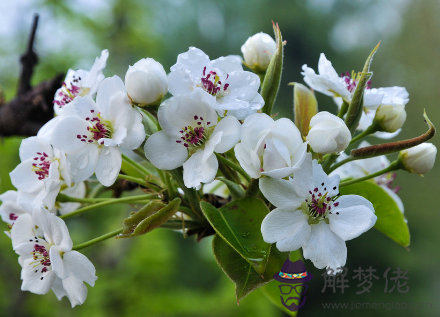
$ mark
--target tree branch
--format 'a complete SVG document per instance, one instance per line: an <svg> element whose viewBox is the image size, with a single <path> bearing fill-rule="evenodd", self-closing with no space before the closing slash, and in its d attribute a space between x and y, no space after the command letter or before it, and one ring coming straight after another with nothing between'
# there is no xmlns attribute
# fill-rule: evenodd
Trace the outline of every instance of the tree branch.
<svg viewBox="0 0 440 317"><path fill-rule="evenodd" d="M52 103L57 89L61 87L65 74L58 74L53 78L43 82L33 87L31 85L31 79L35 66L38 61L38 57L33 49L38 22L38 15L35 14L26 52L20 57L21 66L21 70L17 93L16 97L7 103L0 103L0 136L32 136L36 135L39 129L48 121L53 118L53 108Z"/></svg>

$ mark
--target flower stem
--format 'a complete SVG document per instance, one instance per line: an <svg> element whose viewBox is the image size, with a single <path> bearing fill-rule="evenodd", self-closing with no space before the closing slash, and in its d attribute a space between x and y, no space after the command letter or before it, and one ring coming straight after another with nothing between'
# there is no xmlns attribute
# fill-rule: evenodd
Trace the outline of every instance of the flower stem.
<svg viewBox="0 0 440 317"><path fill-rule="evenodd" d="M138 163L133 160L124 154L122 152L122 158L126 163L130 165L137 170L142 174L149 175L150 173L145 167Z"/></svg>
<svg viewBox="0 0 440 317"><path fill-rule="evenodd" d="M86 203L94 203L107 201L112 199L110 198L81 198L68 196L64 194L60 193L57 197L57 201L63 203L69 202Z"/></svg>
<svg viewBox="0 0 440 317"><path fill-rule="evenodd" d="M220 154L214 152L214 153L219 161L223 163L239 173L249 182L251 181L251 177L244 171L242 167L237 164L234 163Z"/></svg>
<svg viewBox="0 0 440 317"><path fill-rule="evenodd" d="M365 130L361 133L351 139L350 144L352 144L367 136L376 132L377 130L374 124L372 124Z"/></svg>
<svg viewBox="0 0 440 317"><path fill-rule="evenodd" d="M191 209L193 213L192 215L189 215L194 218L202 218L203 213L202 213L198 197L196 190L195 190L191 188L187 188L184 183L183 178L182 172L178 167L177 169L171 170L168 171L174 179L178 184L180 188L184 191L185 196L188 200L191 206Z"/></svg>
<svg viewBox="0 0 440 317"><path fill-rule="evenodd" d="M84 212L108 205L120 203L132 203L141 200L149 199L157 197L157 194L154 194L150 195L142 195L125 197L117 199L111 199L88 206L78 209L77 210L67 214L60 216L60 218L65 219L75 216L76 216Z"/></svg>
<svg viewBox="0 0 440 317"><path fill-rule="evenodd" d="M329 168L327 172L329 174L336 169L341 166L351 161L356 160L356 158L350 156L343 160L336 163Z"/></svg>
<svg viewBox="0 0 440 317"><path fill-rule="evenodd" d="M128 180L129 181L142 185L146 187L147 185L147 183L143 180L140 178L135 177L127 175L119 174L117 178L120 179Z"/></svg>
<svg viewBox="0 0 440 317"><path fill-rule="evenodd" d="M349 105L345 100L343 100L343 104L342 104L337 116L340 118L344 118L343 117L346 113L348 109Z"/></svg>
<svg viewBox="0 0 440 317"><path fill-rule="evenodd" d="M103 241L113 237L119 234L123 231L123 228L120 228L116 230L108 233L96 238L74 246L73 245L72 249L77 251L87 247Z"/></svg>
<svg viewBox="0 0 440 317"><path fill-rule="evenodd" d="M251 181L250 181L247 189L245 193L246 196L252 196L256 197L259 193L259 179L251 179Z"/></svg>
<svg viewBox="0 0 440 317"><path fill-rule="evenodd" d="M401 163L397 160L395 160L386 168L379 171L375 173L370 174L360 178L347 181L340 183L339 187L342 187L354 184L363 181L382 175L396 170L400 169L400 165Z"/></svg>

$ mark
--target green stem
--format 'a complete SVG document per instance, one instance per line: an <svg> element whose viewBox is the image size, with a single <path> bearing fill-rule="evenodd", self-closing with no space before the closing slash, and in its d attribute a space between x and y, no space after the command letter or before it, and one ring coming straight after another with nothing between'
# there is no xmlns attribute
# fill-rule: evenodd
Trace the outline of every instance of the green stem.
<svg viewBox="0 0 440 317"><path fill-rule="evenodd" d="M232 169L236 171L240 174L249 182L250 182L252 178L244 171L242 167L237 164L234 163L220 154L214 152L214 153L219 161L230 167Z"/></svg>
<svg viewBox="0 0 440 317"><path fill-rule="evenodd" d="M356 136L351 139L350 144L352 144L367 136L376 132L377 130L374 124L372 124L365 130Z"/></svg>
<svg viewBox="0 0 440 317"><path fill-rule="evenodd" d="M123 228L121 228L114 231L108 233L96 238L80 244L73 246L72 249L77 251L87 247L95 244L113 237L119 234L123 231Z"/></svg>
<svg viewBox="0 0 440 317"><path fill-rule="evenodd" d="M322 167L324 171L328 174L329 172L327 171L331 165L337 159L339 155L335 154L331 154L322 164Z"/></svg>
<svg viewBox="0 0 440 317"><path fill-rule="evenodd" d="M119 174L117 178L120 179L128 180L129 181L142 185L146 187L147 185L147 183L143 180L140 178L135 177L127 175Z"/></svg>
<svg viewBox="0 0 440 317"><path fill-rule="evenodd" d="M127 163L133 167L137 170L142 174L149 175L150 173L145 167L138 163L133 160L124 154L122 152L122 159Z"/></svg>
<svg viewBox="0 0 440 317"><path fill-rule="evenodd" d="M88 206L78 209L77 210L67 214L59 216L61 217L59 218L66 219L75 216L76 216L84 212L105 206L113 204L122 203L129 203L136 202L140 200L150 199L158 196L155 194L151 195L142 195L125 197L117 199L111 199Z"/></svg>
<svg viewBox="0 0 440 317"><path fill-rule="evenodd" d="M188 220L183 220L185 221L175 219L171 219L166 222L159 227L163 228L174 229L176 230L185 228L188 229L200 228L205 226L207 226L199 222Z"/></svg>
<svg viewBox="0 0 440 317"><path fill-rule="evenodd" d="M252 179L249 183L248 187L245 193L246 196L252 196L256 197L259 193L259 179Z"/></svg>
<svg viewBox="0 0 440 317"><path fill-rule="evenodd" d="M349 162L358 159L350 156L343 160L340 160L342 161L336 163L329 168L327 172L329 174L336 169L341 166Z"/></svg>
<svg viewBox="0 0 440 317"><path fill-rule="evenodd" d="M167 187L169 198L170 201L176 197L179 197L172 183L172 182L171 178L169 174L165 174L163 175L165 182L165 183Z"/></svg>
<svg viewBox="0 0 440 317"><path fill-rule="evenodd" d="M401 163L397 160L391 163L388 167L379 171L375 173L370 174L360 178L347 181L340 183L339 187L341 188L342 187L354 184L363 181L391 172L400 169L400 165Z"/></svg>
<svg viewBox="0 0 440 317"><path fill-rule="evenodd" d="M195 190L191 188L187 188L184 183L183 178L182 172L178 167L177 169L171 170L168 171L174 179L178 184L178 185L184 192L185 196L188 200L191 206L191 208L193 213L191 216L194 218L202 218L202 212L196 190Z"/></svg>
<svg viewBox="0 0 440 317"><path fill-rule="evenodd" d="M343 117L346 113L348 109L349 105L345 100L343 100L343 104L342 104L337 116L341 118L343 118Z"/></svg>
<svg viewBox="0 0 440 317"><path fill-rule="evenodd" d="M112 199L110 198L81 198L68 196L64 194L60 193L57 197L57 201L61 203L71 202L86 203L91 203L102 202L107 201Z"/></svg>

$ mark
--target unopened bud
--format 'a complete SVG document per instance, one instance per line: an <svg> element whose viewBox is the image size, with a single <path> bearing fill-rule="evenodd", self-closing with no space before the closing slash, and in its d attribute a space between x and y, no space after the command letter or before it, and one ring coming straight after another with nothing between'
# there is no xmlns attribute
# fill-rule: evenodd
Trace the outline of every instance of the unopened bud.
<svg viewBox="0 0 440 317"><path fill-rule="evenodd" d="M276 47L276 43L274 39L269 35L261 32L256 34L249 38L241 48L244 58L246 64L257 73L261 72L265 72L271 60L272 55L275 53Z"/></svg>
<svg viewBox="0 0 440 317"><path fill-rule="evenodd" d="M407 115L405 110L405 106L401 104L397 105L382 105L378 108L374 119L380 131L389 132L391 133L396 131L402 127L405 122Z"/></svg>
<svg viewBox="0 0 440 317"><path fill-rule="evenodd" d="M328 112L323 111L318 113L311 119L310 124L311 128L306 138L315 153L324 154L328 154L337 153L345 150L351 141L351 134L344 121L340 118Z"/></svg>
<svg viewBox="0 0 440 317"><path fill-rule="evenodd" d="M132 66L129 67L125 77L125 84L127 92L133 102L141 106L156 105L161 101L168 90L168 82L166 73L162 65L151 58L147 58L139 61Z"/></svg>
<svg viewBox="0 0 440 317"><path fill-rule="evenodd" d="M318 111L317 102L316 98L313 92L305 86L301 84L297 83L292 83L294 86L294 112L295 124L300 131L303 137L308 135L309 131L310 121L312 117L316 115Z"/></svg>
<svg viewBox="0 0 440 317"><path fill-rule="evenodd" d="M404 167L408 172L418 174L424 174L430 171L434 164L437 152L437 148L433 144L429 143L423 143L416 146L400 152L399 159L403 164Z"/></svg>

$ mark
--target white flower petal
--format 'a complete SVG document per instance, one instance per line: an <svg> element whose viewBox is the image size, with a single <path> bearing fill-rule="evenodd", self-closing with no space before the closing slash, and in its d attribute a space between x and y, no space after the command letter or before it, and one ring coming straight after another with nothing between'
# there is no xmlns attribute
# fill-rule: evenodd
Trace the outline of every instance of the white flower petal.
<svg viewBox="0 0 440 317"><path fill-rule="evenodd" d="M84 303L87 296L87 288L83 282L82 280L78 279L74 276L71 276L61 281L64 288L71 303L73 309L76 305L80 305Z"/></svg>
<svg viewBox="0 0 440 317"><path fill-rule="evenodd" d="M54 133L53 131L51 138L51 142L53 146L63 151L67 154L76 154L84 150L93 145L87 144L77 137L78 135L82 136L83 134L90 135L86 128L90 126L86 121L76 116L67 116L58 122L53 129Z"/></svg>
<svg viewBox="0 0 440 317"><path fill-rule="evenodd" d="M42 153L46 153L51 159L53 156L53 151L52 147L49 142L45 139L40 137L30 137L23 140L20 145L19 154L21 161L26 161L24 160L31 159L41 156L37 154L37 152Z"/></svg>
<svg viewBox="0 0 440 317"><path fill-rule="evenodd" d="M100 183L107 187L112 185L115 181L120 171L122 163L121 151L119 147L103 147L101 150L95 172L97 178Z"/></svg>
<svg viewBox="0 0 440 317"><path fill-rule="evenodd" d="M65 251L71 250L73 244L69 234L69 232L65 223L62 219L49 212L46 208L40 207L42 208L37 208L33 211L33 215L34 223L44 232L45 240L49 243L57 245L60 247L60 250Z"/></svg>
<svg viewBox="0 0 440 317"><path fill-rule="evenodd" d="M200 49L194 47L190 47L188 51L184 53L179 54L177 60L177 64L182 64L188 67L193 77L200 78L203 76L203 71L204 67L211 68L211 63L208 56ZM173 72L173 67L171 67L171 72Z"/></svg>
<svg viewBox="0 0 440 317"><path fill-rule="evenodd" d="M59 278L64 279L68 277L69 277L70 273L69 269L66 267L60 253L61 251L60 247L58 245L54 245L50 248L49 255L50 253L50 258L52 269L57 275Z"/></svg>
<svg viewBox="0 0 440 317"><path fill-rule="evenodd" d="M92 263L87 257L80 253L76 251L69 251L64 254L63 259L64 264L68 267L72 275L81 280L87 283L92 286L94 286L96 280L97 280L95 267Z"/></svg>
<svg viewBox="0 0 440 317"><path fill-rule="evenodd" d="M284 210L294 210L299 207L305 200L297 194L294 184L292 180L288 180L268 178L261 178L259 184L260 189L266 198L275 206Z"/></svg>
<svg viewBox="0 0 440 317"><path fill-rule="evenodd" d="M18 189L27 193L34 193L39 191L45 187L42 181L38 179L38 175L33 171L32 172L34 162L36 162L32 159L28 159L19 164L13 171L9 174L11 179L12 184Z"/></svg>
<svg viewBox="0 0 440 317"><path fill-rule="evenodd" d="M307 221L308 217L300 210L288 210L284 211L278 208L270 212L264 219L261 226L261 231L265 242L269 243L273 243L277 242L278 249L283 252L288 251L293 251L303 246L309 239L311 229ZM282 247L280 248L278 244Z"/></svg>
<svg viewBox="0 0 440 317"><path fill-rule="evenodd" d="M156 167L160 169L169 170L175 169L183 164L186 160L188 156L188 150L184 147L182 143L176 143L176 139L171 138L163 131L158 131L148 138L145 144L144 148L147 159Z"/></svg>
<svg viewBox="0 0 440 317"><path fill-rule="evenodd" d="M126 94L125 86L123 82L119 77L115 75L115 76L104 79L99 86L96 98L96 104L99 110L104 118L108 118L109 116L108 110L112 97L118 92L122 92Z"/></svg>
<svg viewBox="0 0 440 317"><path fill-rule="evenodd" d="M133 150L138 148L146 138L146 134L144 126L142 122L138 122L136 123L135 123L131 130L128 131L128 133L126 137L121 145L122 148L124 148Z"/></svg>
<svg viewBox="0 0 440 317"><path fill-rule="evenodd" d="M363 197L355 195L347 195L336 199L339 203L338 207L332 209L332 214L328 214L330 229L345 241L355 238L373 227L377 219L376 215L374 213L374 209L371 203Z"/></svg>
<svg viewBox="0 0 440 317"><path fill-rule="evenodd" d="M248 175L255 179L260 177L259 175L260 171L259 167L257 168L254 167L254 164L252 164L251 154L249 150L247 150L243 144L244 143L240 143L235 146L234 151L235 151L235 155L240 165L245 171ZM256 159L259 160L258 156L256 156ZM261 163L256 164L259 166L260 164Z"/></svg>
<svg viewBox="0 0 440 317"><path fill-rule="evenodd" d="M256 113L246 118L242 126L241 133L241 141L244 146L250 150L255 148L261 137L260 133L265 130L269 129L274 123L274 120L269 116L263 113Z"/></svg>
<svg viewBox="0 0 440 317"><path fill-rule="evenodd" d="M81 182L87 180L91 176L92 176L95 171L98 161L100 150L97 145L90 145L88 150L83 151L78 153L68 155L67 157L71 164L71 170L74 182Z"/></svg>
<svg viewBox="0 0 440 317"><path fill-rule="evenodd" d="M191 72L189 67L182 64L176 64L171 67L171 71L168 77L169 92L174 96L186 94L192 91L197 84L191 75Z"/></svg>
<svg viewBox="0 0 440 317"><path fill-rule="evenodd" d="M239 56L230 55L225 57L220 57L216 59L211 62L211 67L213 68L217 68L221 70L226 73L231 73L237 71L243 71L242 62L241 57Z"/></svg>
<svg viewBox="0 0 440 317"><path fill-rule="evenodd" d="M246 71L236 71L229 74L227 81L229 85L225 95L222 99L222 107L225 109L231 109L236 110L240 108L234 107L230 107L226 104L229 102L232 102L236 100L250 101L258 94L258 90L260 86L260 78L256 74Z"/></svg>
<svg viewBox="0 0 440 317"><path fill-rule="evenodd" d="M22 291L29 291L35 294L41 294L39 295L46 294L50 290L56 278L56 274L51 270L45 273L41 273L41 267L36 273L32 264L35 260L32 258L28 258L30 259L25 260L23 264L22 274L21 277L23 281L21 288Z"/></svg>
<svg viewBox="0 0 440 317"><path fill-rule="evenodd" d="M236 145L240 139L241 124L235 117L229 116L224 118L218 123L213 132L215 134L221 131L223 132L221 142L214 147L214 152L223 153L227 151Z"/></svg>
<svg viewBox="0 0 440 317"><path fill-rule="evenodd" d="M13 248L14 248L21 244L29 241L29 239L33 239L34 235L34 228L35 226L31 214L25 214L21 215L15 222L11 230L11 237Z"/></svg>
<svg viewBox="0 0 440 317"><path fill-rule="evenodd" d="M327 175L323 170L321 165L315 160L313 160L313 173L314 185L315 189L316 187L320 188L322 187L326 188L329 196L331 197L336 195L339 193L339 189L340 177L338 174L330 176ZM309 188L310 191L313 188ZM324 183L323 187L322 184L322 183Z"/></svg>
<svg viewBox="0 0 440 317"><path fill-rule="evenodd" d="M310 259L317 269L330 268L335 271L339 268L345 266L347 255L347 249L344 240L342 239L332 231L329 226L322 221L317 224L311 226L311 231L310 238L307 243L303 247L303 255L305 259Z"/></svg>
<svg viewBox="0 0 440 317"><path fill-rule="evenodd" d="M211 106L203 100L205 93L200 91L195 91L191 94L187 95L180 95L172 98L163 103L159 108L158 113L158 118L160 125L165 133L178 139L179 139L181 135L180 131L188 126L197 127L199 122L202 122L201 117L205 124L210 123L209 127L217 124L217 114Z"/></svg>
<svg viewBox="0 0 440 317"><path fill-rule="evenodd" d="M202 183L209 183L213 181L217 172L218 168L218 162L216 156L212 153L208 158L204 158L204 150L199 150L190 157L183 165L184 170L183 175L184 182L186 187L191 188L200 189Z"/></svg>

